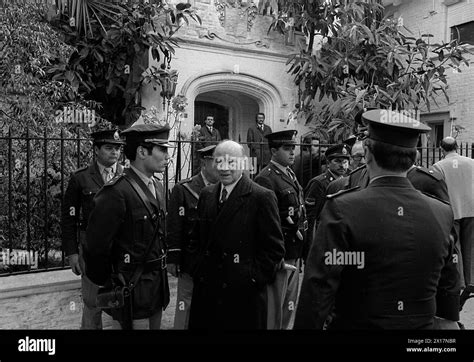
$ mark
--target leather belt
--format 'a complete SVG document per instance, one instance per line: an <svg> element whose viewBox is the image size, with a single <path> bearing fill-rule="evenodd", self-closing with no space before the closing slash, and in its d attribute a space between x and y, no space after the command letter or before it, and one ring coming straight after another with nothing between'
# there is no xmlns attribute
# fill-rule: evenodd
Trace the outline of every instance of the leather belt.
<svg viewBox="0 0 474 362"><path fill-rule="evenodd" d="M147 261L145 263L144 271L147 272L166 269L167 265L167 253L164 253L159 257L155 259ZM118 269L122 271L134 271L138 265L138 263L128 263L120 262Z"/></svg>

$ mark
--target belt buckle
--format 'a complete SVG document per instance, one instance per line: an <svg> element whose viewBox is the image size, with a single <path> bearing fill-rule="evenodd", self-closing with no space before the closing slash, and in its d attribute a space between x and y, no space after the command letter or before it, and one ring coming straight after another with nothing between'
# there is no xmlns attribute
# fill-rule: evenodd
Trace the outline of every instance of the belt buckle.
<svg viewBox="0 0 474 362"><path fill-rule="evenodd" d="M307 231L308 227L308 222L306 219L303 223L303 230L306 231Z"/></svg>
<svg viewBox="0 0 474 362"><path fill-rule="evenodd" d="M166 269L167 267L166 259L167 259L166 255L163 255L162 259L161 260L161 269Z"/></svg>

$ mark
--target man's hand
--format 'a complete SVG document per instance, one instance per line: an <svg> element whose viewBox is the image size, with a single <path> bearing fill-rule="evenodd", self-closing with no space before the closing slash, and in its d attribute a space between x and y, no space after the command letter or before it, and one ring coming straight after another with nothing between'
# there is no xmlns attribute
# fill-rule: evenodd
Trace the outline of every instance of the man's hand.
<svg viewBox="0 0 474 362"><path fill-rule="evenodd" d="M170 263L171 264L167 264L167 270L172 276L177 277L179 276L179 266L178 264L174 264Z"/></svg>
<svg viewBox="0 0 474 362"><path fill-rule="evenodd" d="M82 272L79 261L79 255L77 254L73 254L69 256L68 257L68 261L74 274L79 275L83 274L82 273Z"/></svg>

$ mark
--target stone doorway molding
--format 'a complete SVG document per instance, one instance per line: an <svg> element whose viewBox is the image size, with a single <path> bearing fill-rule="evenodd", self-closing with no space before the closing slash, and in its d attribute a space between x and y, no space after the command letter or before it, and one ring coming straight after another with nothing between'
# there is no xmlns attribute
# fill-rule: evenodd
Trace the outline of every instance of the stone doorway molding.
<svg viewBox="0 0 474 362"><path fill-rule="evenodd" d="M274 129L278 128L276 126L280 119L284 117L283 113L286 108L279 90L267 81L252 75L240 73L224 72L211 73L201 74L188 79L182 86L180 93L188 99L188 105L187 109L188 119L186 126L181 129L185 132L190 132L194 121L194 104L196 97L200 94L215 91L225 92L226 91L233 91L240 92L255 99L259 107L259 111L265 113L266 117L266 122Z"/></svg>

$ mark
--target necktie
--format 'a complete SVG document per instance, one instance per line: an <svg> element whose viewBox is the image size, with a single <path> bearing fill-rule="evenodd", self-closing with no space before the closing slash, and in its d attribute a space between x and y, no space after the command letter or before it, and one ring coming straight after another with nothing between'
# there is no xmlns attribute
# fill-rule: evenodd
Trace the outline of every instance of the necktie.
<svg viewBox="0 0 474 362"><path fill-rule="evenodd" d="M153 182L150 180L147 185L148 189L149 189L153 196L154 197L156 198L155 189Z"/></svg>
<svg viewBox="0 0 474 362"><path fill-rule="evenodd" d="M220 202L221 204L225 202L227 199L227 193L228 195L226 188L223 188L221 195Z"/></svg>
<svg viewBox="0 0 474 362"><path fill-rule="evenodd" d="M264 129L264 126L262 125L263 126L259 126L260 129L263 133Z"/></svg>
<svg viewBox="0 0 474 362"><path fill-rule="evenodd" d="M211 133L213 132L213 127L209 127L210 134Z"/></svg>
<svg viewBox="0 0 474 362"><path fill-rule="evenodd" d="M290 178L294 183L296 179L296 177L292 169L288 167L287 169L287 173Z"/></svg>
<svg viewBox="0 0 474 362"><path fill-rule="evenodd" d="M103 172L104 172L105 177L104 180L106 182L110 181L113 177L113 168L111 167L106 167Z"/></svg>

